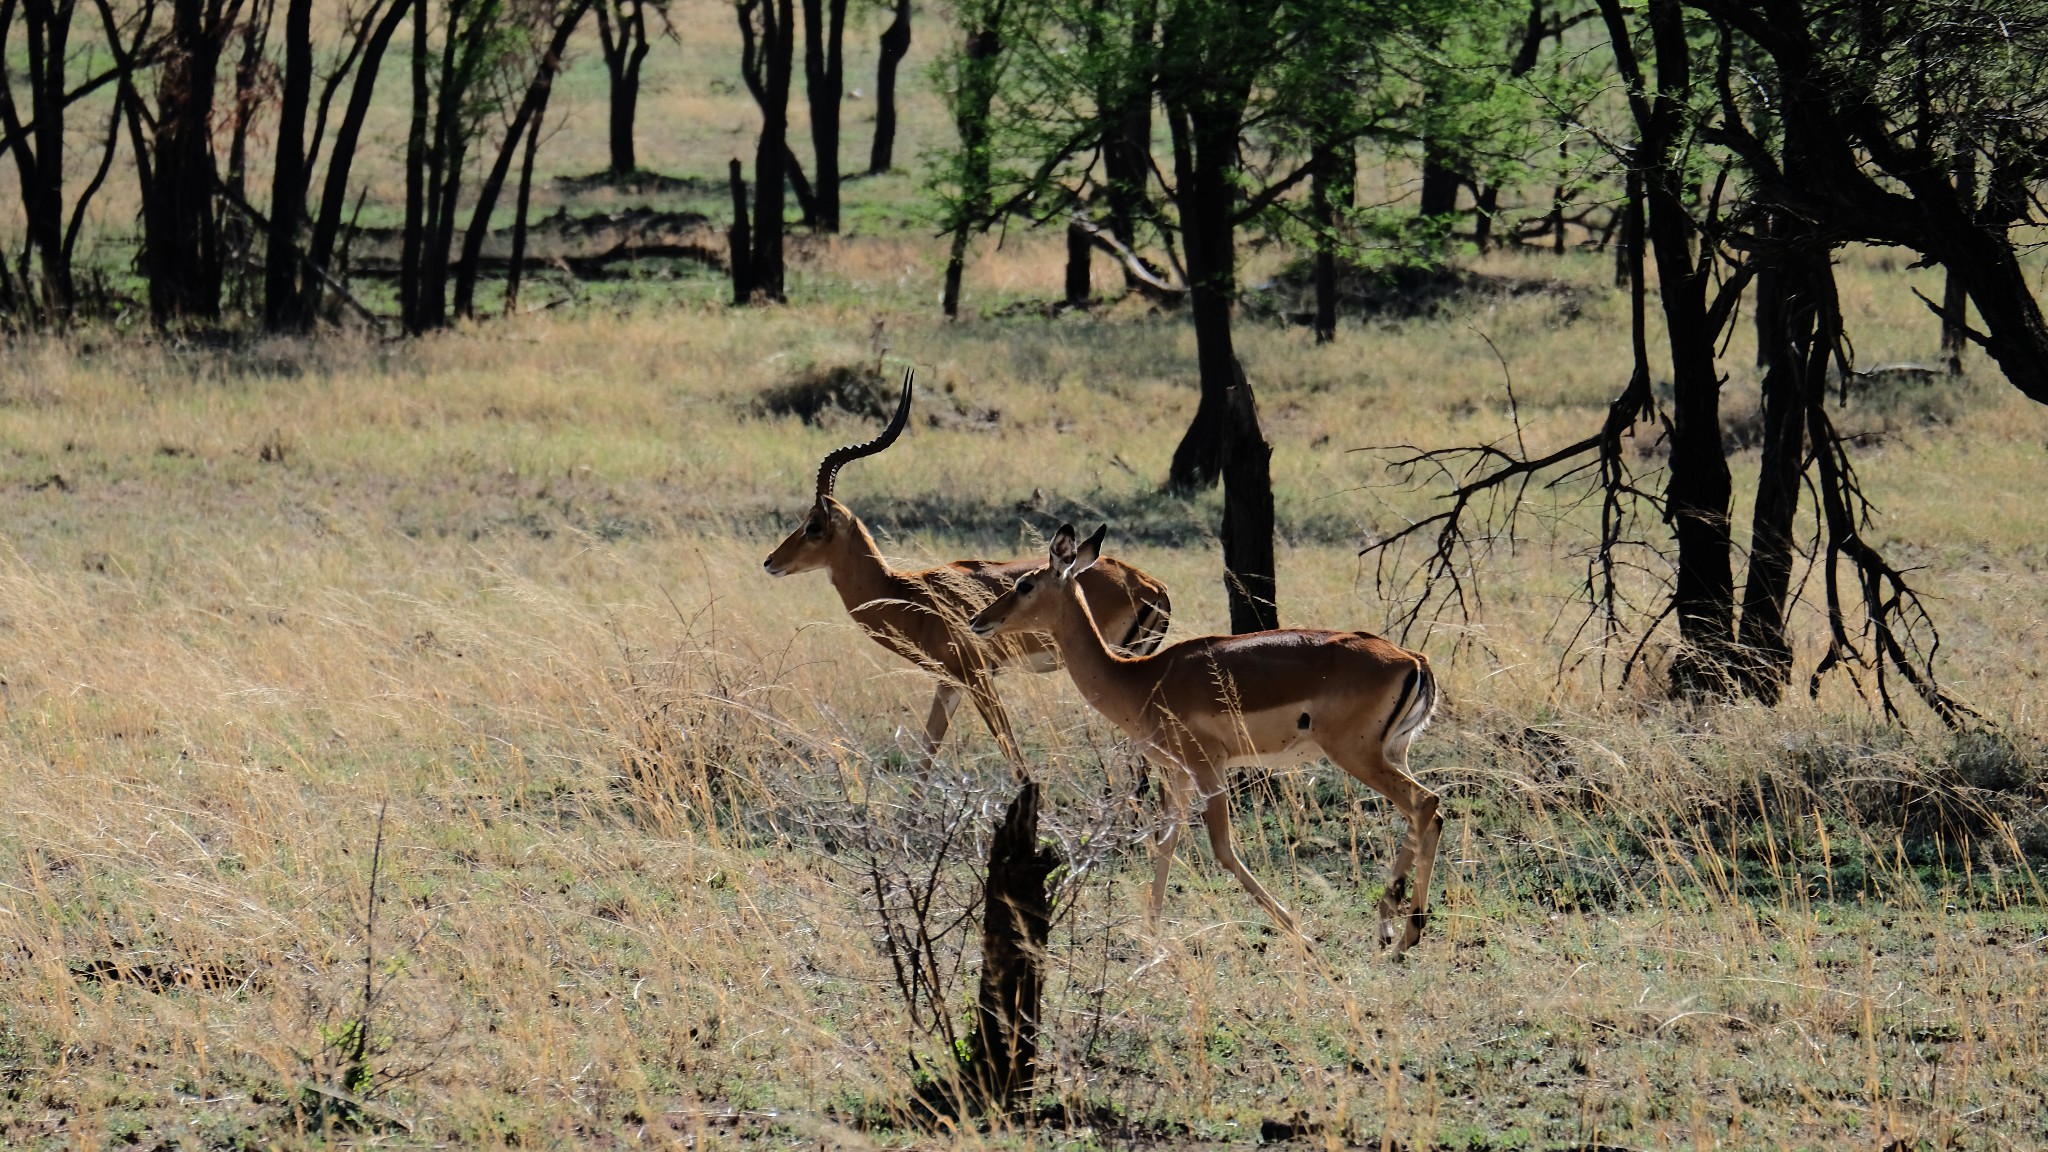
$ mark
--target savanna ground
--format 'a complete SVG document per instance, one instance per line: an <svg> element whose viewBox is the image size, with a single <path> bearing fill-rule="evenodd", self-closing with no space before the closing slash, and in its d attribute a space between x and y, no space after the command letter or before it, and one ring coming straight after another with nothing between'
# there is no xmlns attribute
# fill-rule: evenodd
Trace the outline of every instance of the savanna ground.
<svg viewBox="0 0 2048 1152"><path fill-rule="evenodd" d="M1986 716L1985 732L1951 737L1921 710L1887 727L1840 674L1778 708L1675 705L1574 631L1585 514L1536 491L1525 540L1487 555L1475 615L1409 634L1441 674L1447 701L1412 762L1450 806L1431 932L1398 967L1369 946L1383 869L1401 827L1386 805L1328 767L1245 783L1236 806L1247 859L1320 943L1309 957L1282 941L1199 843L1185 843L1159 947L1139 929L1149 805L1128 806L1132 760L1059 675L1003 682L1050 802L1046 829L1089 868L1053 928L1038 1114L992 1131L918 1117L919 1073L945 1055L912 1021L877 933L862 831L970 814L942 901L967 899L976 844L1010 790L992 740L963 712L935 790L903 778L931 684L855 631L821 575L769 580L759 562L808 502L816 459L875 424L828 410L818 426L762 412L759 397L816 366L871 362L878 319L893 362L920 365L919 419L899 447L847 469L839 492L905 563L1035 551L1060 519L1111 523L1110 549L1172 585L1174 639L1223 629L1213 494L1185 504L1157 490L1195 400L1192 333L1134 300L1050 319L1003 305L1057 295L1058 247L1025 234L977 251L967 322L935 319L940 249L912 210L913 176L856 184L853 236L800 243L791 307L728 311L714 273L681 267L595 288L555 279L529 299L563 305L412 343L354 335L205 347L98 328L0 351L0 915L0 1139L14 1146L1247 1144L1424 1148L2037 1147L2048 1143L2048 906L2039 670L2048 651L2048 417L1981 366L1961 385L1894 380L1847 397L1878 541L1933 594L1948 682ZM1394 614L1357 546L1430 505L1370 448L1512 436L1502 358L1532 451L1582 436L1627 376L1626 316L1601 257L1492 257L1467 263L1537 292L1473 291L1420 318L1347 323L1333 348L1255 317L1239 333L1275 452L1283 623L1380 629ZM711 178L747 121L731 90L687 81L678 63L642 113L650 161ZM1855 251L1842 272L1861 363L1931 360L1936 330L1908 288L1934 278ZM1733 421L1755 400L1742 329L1728 358ZM956 932L950 1010L964 1021L976 949ZM367 954L376 989L361 1078L350 1078ZM595 119L554 157L560 173L597 162ZM921 86L912 110L928 145L943 121ZM1818 658L1819 617L1806 611L1800 681ZM623 194L549 188L577 212Z"/></svg>

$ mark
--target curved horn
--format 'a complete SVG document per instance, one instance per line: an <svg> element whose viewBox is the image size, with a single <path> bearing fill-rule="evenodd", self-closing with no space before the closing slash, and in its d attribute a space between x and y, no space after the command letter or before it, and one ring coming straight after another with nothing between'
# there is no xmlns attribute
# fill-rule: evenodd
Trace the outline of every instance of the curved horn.
<svg viewBox="0 0 2048 1152"><path fill-rule="evenodd" d="M879 436L869 442L838 448L828 454L820 464L817 481L817 496L821 498L832 495L837 473L848 462L880 453L894 443L908 423L913 391L914 368L906 368L899 405L889 424Z"/></svg>

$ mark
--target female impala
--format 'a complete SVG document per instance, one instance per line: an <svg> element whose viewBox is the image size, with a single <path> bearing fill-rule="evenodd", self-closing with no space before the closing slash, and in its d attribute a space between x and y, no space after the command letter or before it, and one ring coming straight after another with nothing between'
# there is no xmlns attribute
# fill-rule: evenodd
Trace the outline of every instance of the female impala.
<svg viewBox="0 0 2048 1152"><path fill-rule="evenodd" d="M1044 635L1020 634L995 644L977 639L966 627L968 619L1035 564L1031 561L962 560L919 571L898 571L888 566L862 522L832 496L836 475L845 463L882 452L894 443L907 424L913 391L913 372L906 369L898 408L886 430L871 442L836 449L820 463L815 504L803 521L763 563L768 574L778 577L825 567L850 614L878 643L941 677L930 709L918 772L927 772L964 690L1021 779L1027 774L1006 713L992 686L992 674L1009 667L1044 673L1058 668L1058 655ZM1080 584L1109 633L1121 637L1120 646L1139 655L1155 650L1169 628L1170 602L1165 586L1138 570L1112 561L1102 565Z"/></svg>
<svg viewBox="0 0 2048 1152"><path fill-rule="evenodd" d="M1041 630L1050 632L1075 683L1089 703L1131 737L1160 769L1167 820L1158 835L1147 920L1157 925L1176 841L1197 793L1205 803L1204 817L1214 855L1283 928L1299 936L1294 920L1245 867L1232 846L1225 772L1233 766L1298 764L1320 753L1394 803L1409 824L1379 909L1381 945L1393 944L1396 958L1419 939L1427 918L1426 892L1442 826L1438 798L1406 774L1407 746L1429 721L1437 700L1436 683L1426 658L1367 633L1289 630L1190 639L1143 658L1120 657L1103 642L1096 615L1077 591L1097 564L1106 526L1077 548L1072 526L1063 526L1052 542L1050 563L1019 578L1013 588L974 618L971 629L982 637ZM1404 926L1397 921L1414 870Z"/></svg>

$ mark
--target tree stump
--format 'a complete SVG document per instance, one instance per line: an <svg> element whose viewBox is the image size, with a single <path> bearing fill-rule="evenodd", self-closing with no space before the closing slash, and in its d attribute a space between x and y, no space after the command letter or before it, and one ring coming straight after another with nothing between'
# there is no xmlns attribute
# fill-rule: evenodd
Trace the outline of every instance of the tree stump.
<svg viewBox="0 0 2048 1152"><path fill-rule="evenodd" d="M1036 1073L1037 1037L1044 960L1051 919L1051 903L1046 881L1061 861L1057 850L1037 843L1039 785L1028 781L1009 805L990 845L985 889L983 936L984 963L978 990L974 1028L967 1067L967 1086L986 1113L1020 1114L1029 1108Z"/></svg>

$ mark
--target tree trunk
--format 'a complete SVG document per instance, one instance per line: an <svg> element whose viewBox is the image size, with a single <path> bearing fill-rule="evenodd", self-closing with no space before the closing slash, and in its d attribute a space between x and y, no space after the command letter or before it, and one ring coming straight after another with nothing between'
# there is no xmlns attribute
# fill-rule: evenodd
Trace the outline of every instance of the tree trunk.
<svg viewBox="0 0 2048 1152"><path fill-rule="evenodd" d="M416 335L423 331L420 296L423 278L422 259L425 247L426 199L426 140L430 96L427 77L429 12L424 0L413 5L413 41L410 59L411 81L411 111L406 153L406 207L402 235L401 275L399 288L402 320L407 332Z"/></svg>
<svg viewBox="0 0 2048 1152"><path fill-rule="evenodd" d="M942 298L942 311L948 319L957 318L961 283L970 232L987 213L992 159L989 153L989 119L995 93L995 71L1001 47L1000 31L993 23L972 29L966 36L955 115L962 151L960 200L952 226L952 239Z"/></svg>
<svg viewBox="0 0 2048 1152"><path fill-rule="evenodd" d="M807 95L814 152L816 226L823 231L836 234L840 226L840 181L838 157L843 86L843 45L847 0L803 0L806 28L805 65Z"/></svg>
<svg viewBox="0 0 2048 1152"><path fill-rule="evenodd" d="M466 319L474 315L474 292L482 246L487 238L495 204L529 122L536 123L546 104L569 39L591 1L583 0L563 16L541 58L491 170L483 182L465 234L457 275L455 314Z"/></svg>
<svg viewBox="0 0 2048 1152"><path fill-rule="evenodd" d="M169 50L160 67L151 175L143 206L144 232L142 263L148 279L152 315L159 327L190 319L210 323L219 319L222 281L218 220L214 210L214 189L217 178L211 135L214 94L221 51L239 10L239 0L173 0Z"/></svg>
<svg viewBox="0 0 2048 1152"><path fill-rule="evenodd" d="M1720 386L1707 307L1708 271L1696 257L1684 186L1687 175L1675 154L1674 136L1681 108L1691 92L1689 46L1678 0L1650 0L1649 15L1657 66L1656 111L1641 152L1650 249L1658 269L1674 392L1669 423L1670 462L1665 492L1667 516L1676 535L1678 558L1673 604L1684 646L1672 665L1673 689L1690 694L1722 694L1729 688L1738 655L1734 650L1734 594L1730 521L1733 482L1723 452L1719 414Z"/></svg>
<svg viewBox="0 0 2048 1152"><path fill-rule="evenodd" d="M1449 154L1436 139L1425 141L1420 198L1420 215L1427 220L1451 216L1456 210L1457 195L1462 179L1450 165Z"/></svg>
<svg viewBox="0 0 2048 1152"><path fill-rule="evenodd" d="M1065 303L1071 308L1086 308L1092 295L1090 259L1093 243L1088 231L1078 223L1070 223L1066 231L1066 258L1064 288Z"/></svg>
<svg viewBox="0 0 2048 1152"><path fill-rule="evenodd" d="M1240 634L1278 628L1275 554L1274 549L1275 521L1270 472L1271 449L1260 429L1255 398L1240 366L1225 406L1229 417L1223 463L1224 511L1220 535L1223 552L1226 590L1232 631Z"/></svg>
<svg viewBox="0 0 2048 1152"><path fill-rule="evenodd" d="M1823 380L1832 341L1832 275L1824 249L1804 248L1781 220L1774 228L1776 252L1769 281L1759 280L1758 315L1770 317L1768 356L1761 397L1764 434L1749 560L1738 635L1743 685L1765 705L1776 705L1790 679L1793 649L1785 621L1795 549L1794 532L1805 466L1805 411Z"/></svg>
<svg viewBox="0 0 2048 1152"><path fill-rule="evenodd" d="M74 8L68 0L53 6L49 0L24 0L21 7L26 32L31 123L25 129L0 66L0 129L12 142L27 228L28 249L36 254L40 269L42 308L51 317L67 316L76 297L64 243L63 146L66 113L65 68L69 56L67 44ZM16 6L11 0L0 1L0 53L10 52L7 35ZM27 277L25 252L23 276Z"/></svg>
<svg viewBox="0 0 2048 1152"><path fill-rule="evenodd" d="M642 65L650 49L645 10L650 0L602 0L597 5L601 49L609 80L608 134L611 175L629 176L638 171L635 134Z"/></svg>
<svg viewBox="0 0 2048 1152"><path fill-rule="evenodd" d="M462 180L467 138L462 112L466 95L461 57L464 37L462 17L469 6L490 0L451 0L441 53L440 79L435 91L434 116L427 159L426 217L420 266L419 329L424 330L444 327L448 316L447 290L456 214ZM477 17L471 14L472 31Z"/></svg>
<svg viewBox="0 0 2048 1152"><path fill-rule="evenodd" d="M346 204L350 172L381 67L382 58L402 19L412 7L412 0L391 0L391 5L373 29L363 49L346 108L331 147L319 210L307 250L307 264L323 271L331 270ZM302 311L298 321L302 329L310 327L317 310L319 291L317 281L305 282L301 296Z"/></svg>
<svg viewBox="0 0 2048 1152"><path fill-rule="evenodd" d="M1026 782L1009 805L990 844L984 902L983 961L967 1063L968 1079L982 1106L991 1113L1027 1114L1034 1089L1044 964L1051 920L1051 904L1046 882L1061 862L1057 850L1039 843L1038 828L1039 791L1036 782Z"/></svg>
<svg viewBox="0 0 2048 1152"><path fill-rule="evenodd" d="M911 46L911 0L895 0L893 20L880 36L876 88L876 124L868 170L869 175L883 174L891 170L897 119L896 104L896 82L899 65Z"/></svg>
<svg viewBox="0 0 2048 1152"><path fill-rule="evenodd" d="M1234 198L1230 172L1235 163L1237 124L1216 122L1214 115L1194 116L1186 108L1167 107L1173 137L1191 315L1196 335L1201 395L1195 415L1172 457L1168 486L1183 495L1213 486L1221 476L1230 422L1226 411L1230 389L1238 383L1239 373L1232 332L1232 308L1234 296Z"/></svg>
<svg viewBox="0 0 2048 1152"><path fill-rule="evenodd" d="M734 214L734 219L729 232L730 270L734 306L743 306L751 302L753 294L750 259L751 239L748 216L747 193L740 160L735 158L729 163L729 178Z"/></svg>
<svg viewBox="0 0 2048 1152"><path fill-rule="evenodd" d="M1146 191L1151 177L1152 77L1148 74L1121 76L1097 98L1104 122L1103 161L1110 231L1129 251L1137 251L1136 225L1146 212ZM1140 60L1148 59L1155 34L1153 4L1146 3L1133 18L1131 57ZM1127 288L1136 280L1134 272L1126 267L1125 276Z"/></svg>
<svg viewBox="0 0 2048 1152"><path fill-rule="evenodd" d="M1348 206L1350 195L1349 181L1342 180L1346 173L1340 171L1338 149L1327 144L1318 147L1313 155L1310 194L1312 218L1316 228L1314 263L1315 304L1314 329L1316 343L1325 344L1334 340L1336 328L1336 234L1337 216L1333 188L1342 187L1344 200Z"/></svg>
<svg viewBox="0 0 2048 1152"><path fill-rule="evenodd" d="M269 229L266 246L264 315L266 329L273 332L297 330L305 313L300 297L302 253L297 242L299 224L305 215L309 175L306 169L305 124L311 96L313 65L311 22L312 0L286 0L285 61L273 173Z"/></svg>
<svg viewBox="0 0 2048 1152"><path fill-rule="evenodd" d="M755 160L756 179L750 278L755 291L770 301L784 301L784 211L787 177L787 109L794 54L794 12L791 0L752 0L740 8L744 37L750 43L754 40L753 13L761 15L758 50L760 93L763 123Z"/></svg>
<svg viewBox="0 0 2048 1152"><path fill-rule="evenodd" d="M544 95L540 108L526 129L524 152L517 191L512 243L504 299L503 312L509 316L516 314L526 252L531 185L539 141L545 116L547 99Z"/></svg>

